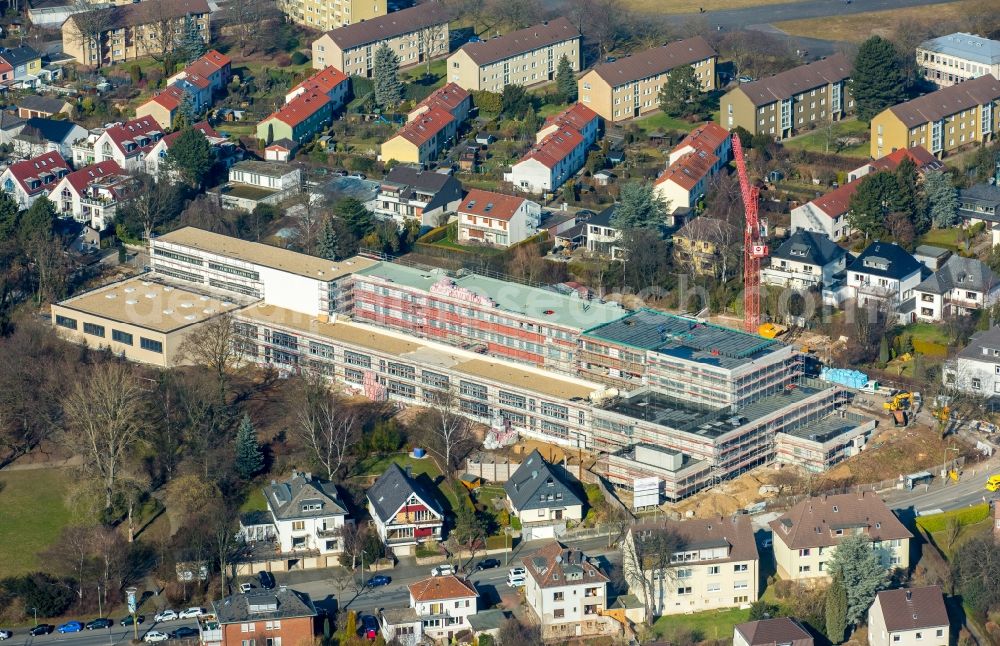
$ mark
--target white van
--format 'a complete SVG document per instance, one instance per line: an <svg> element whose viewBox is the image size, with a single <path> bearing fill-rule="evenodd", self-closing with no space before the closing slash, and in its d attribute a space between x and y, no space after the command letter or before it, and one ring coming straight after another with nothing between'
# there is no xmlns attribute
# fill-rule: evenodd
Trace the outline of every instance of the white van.
<svg viewBox="0 0 1000 646"><path fill-rule="evenodd" d="M509 570L507 580L507 585L510 587L522 587L525 583L526 571L524 567L514 567Z"/></svg>

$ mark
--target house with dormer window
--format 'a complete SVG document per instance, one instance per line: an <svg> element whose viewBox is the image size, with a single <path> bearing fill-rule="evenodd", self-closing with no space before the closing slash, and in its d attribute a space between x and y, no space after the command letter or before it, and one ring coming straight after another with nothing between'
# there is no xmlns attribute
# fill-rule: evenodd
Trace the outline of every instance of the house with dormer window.
<svg viewBox="0 0 1000 646"><path fill-rule="evenodd" d="M968 345L953 358L944 363L942 369L943 382L946 387L987 399L991 408L995 408L996 398L1000 397L1000 326L996 326L988 330L976 332L969 341Z"/></svg>
<svg viewBox="0 0 1000 646"><path fill-rule="evenodd" d="M110 160L116 161L122 169L128 172L142 170L148 153L164 135L161 127L153 117L146 116L109 127L98 136L91 146L73 146L74 159L82 158L82 164L90 163L86 159L90 157L94 163Z"/></svg>
<svg viewBox="0 0 1000 646"><path fill-rule="evenodd" d="M369 511L379 535L383 542L398 555L412 554L418 544L428 541L436 541L442 539L443 509L428 488L406 471L393 462L366 493Z"/></svg>
<svg viewBox="0 0 1000 646"><path fill-rule="evenodd" d="M276 551L295 560L306 556L315 557L316 567L334 566L333 558L327 561L327 556L340 554L343 550L342 529L348 521L346 508L340 500L336 486L332 483L320 480L309 473L293 472L287 480L279 482L274 480L262 490L267 506L267 514L252 513L241 516L241 536L250 543L276 542ZM299 564L307 565L306 560L300 560Z"/></svg>
<svg viewBox="0 0 1000 646"><path fill-rule="evenodd" d="M60 179L69 173L69 166L58 152L49 152L29 159L11 164L0 175L0 187L13 198L20 208L24 209L28 208L40 197L48 194L58 183Z"/></svg>
<svg viewBox="0 0 1000 646"><path fill-rule="evenodd" d="M773 551L778 574L782 579L793 580L829 579L828 566L840 541L851 535L862 534L872 541L872 546L887 569L905 568L909 567L909 541L913 536L874 491L835 495L822 495L802 500L786 513L769 523L773 537Z"/></svg>
<svg viewBox="0 0 1000 646"><path fill-rule="evenodd" d="M981 308L990 307L1000 300L1000 280L988 265L975 258L966 258L953 254L941 268L918 285L915 289L916 299L916 316L919 321L938 322L950 315L967 315Z"/></svg>
<svg viewBox="0 0 1000 646"><path fill-rule="evenodd" d="M650 616L659 616L741 606L758 600L759 584L759 556L749 516L737 515L730 517L716 517L709 519L689 519L681 521L649 521L634 525L626 536L623 557L628 563L624 569L629 589L645 606ZM673 536L674 551L667 557L661 553L662 536Z"/></svg>
<svg viewBox="0 0 1000 646"><path fill-rule="evenodd" d="M97 231L102 231L111 225L119 202L129 194L133 179L122 171L114 161L108 160L70 173L61 179L49 196L61 215L70 217L79 222L87 224Z"/></svg>
<svg viewBox="0 0 1000 646"><path fill-rule="evenodd" d="M877 241L872 243L856 258L847 267L847 287L851 296L860 306L870 306L875 301L887 301L890 312L895 312L903 325L915 319L915 289L921 282L926 268L909 253L897 244Z"/></svg>
<svg viewBox="0 0 1000 646"><path fill-rule="evenodd" d="M823 234L799 229L775 250L771 253L769 266L761 270L761 282L764 284L801 289L830 286L837 275L845 271L847 252Z"/></svg>
<svg viewBox="0 0 1000 646"><path fill-rule="evenodd" d="M520 519L522 526L522 539L527 540L556 537L565 533L567 521L582 521L584 501L581 495L579 482L560 465L547 463L536 448L534 449L504 484L507 505L513 515Z"/></svg>
<svg viewBox="0 0 1000 646"><path fill-rule="evenodd" d="M521 559L526 572L524 594L524 599L536 616L540 625L543 640L565 640L571 637L610 635L618 630L620 624L602 613L608 608L607 587L609 580L594 560L589 558L578 549L568 548L556 540L529 556Z"/></svg>

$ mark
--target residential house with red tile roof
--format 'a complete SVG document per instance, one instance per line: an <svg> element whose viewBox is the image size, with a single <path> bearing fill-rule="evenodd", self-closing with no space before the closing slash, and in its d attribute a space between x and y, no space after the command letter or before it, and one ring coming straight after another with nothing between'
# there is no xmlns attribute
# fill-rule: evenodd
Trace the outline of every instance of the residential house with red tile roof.
<svg viewBox="0 0 1000 646"><path fill-rule="evenodd" d="M420 619L422 636L434 641L450 643L454 637L460 633L471 629L469 618L478 612L477 602L479 595L473 584L454 575L431 577L409 585L410 606L416 617ZM393 637L403 637L394 633ZM386 635L388 641L393 638Z"/></svg>
<svg viewBox="0 0 1000 646"><path fill-rule="evenodd" d="M124 171L129 172L142 169L147 153L164 136L164 130L153 117L142 117L112 126L99 135L93 143L73 147L74 160L84 159L94 163L110 160L115 160ZM88 162L77 161L78 168Z"/></svg>
<svg viewBox="0 0 1000 646"><path fill-rule="evenodd" d="M14 163L7 167L0 175L0 187L13 198L20 208L25 209L29 207L40 197L49 193L56 185L58 181L70 171L69 166L58 152L49 152L29 159Z"/></svg>
<svg viewBox="0 0 1000 646"><path fill-rule="evenodd" d="M296 97L306 93L316 93L326 95L333 104L332 110L338 110L344 105L350 86L348 77L335 67L328 67L313 74L292 88L285 96L285 104L291 103Z"/></svg>
<svg viewBox="0 0 1000 646"><path fill-rule="evenodd" d="M595 144L599 133L600 119L598 114L589 108L579 103L575 103L561 112L546 119L542 127L536 134L536 143L540 143L545 137L557 131L561 128L570 127L578 131L583 137L588 147Z"/></svg>
<svg viewBox="0 0 1000 646"><path fill-rule="evenodd" d="M432 108L436 107L444 110L451 114L459 123L463 123L467 118L472 106L471 93L454 83L448 83L433 92L410 111L407 117L407 121L413 121Z"/></svg>
<svg viewBox="0 0 1000 646"><path fill-rule="evenodd" d="M437 158L440 153L452 140L460 123L449 112L437 106L433 106L413 120L405 123L394 136L382 144L380 157L383 162L394 159L400 162L425 164Z"/></svg>
<svg viewBox="0 0 1000 646"><path fill-rule="evenodd" d="M602 635L611 635L620 628L617 622L603 614L608 607L607 588L609 580L597 564L578 549L568 548L557 541L553 541L530 556L520 559L526 571L524 594L524 599L536 616L541 627L543 639L567 639L571 637Z"/></svg>
<svg viewBox="0 0 1000 646"><path fill-rule="evenodd" d="M289 139L299 144L305 143L331 123L334 104L326 94L315 91L310 91L295 97L257 125L257 138L267 145L279 139Z"/></svg>
<svg viewBox="0 0 1000 646"><path fill-rule="evenodd" d="M534 235L540 222L541 208L539 204L525 198L472 188L458 208L458 236L460 241L475 242L504 247L512 245Z"/></svg>
<svg viewBox="0 0 1000 646"><path fill-rule="evenodd" d="M87 224L98 231L102 231L112 224L118 203L125 196L132 180L113 159L91 165L70 173L63 177L50 193L50 198L60 214L71 217L79 222Z"/></svg>
<svg viewBox="0 0 1000 646"><path fill-rule="evenodd" d="M697 150L685 154L667 168L654 182L654 193L666 202L668 214L680 209L693 210L701 198L705 195L710 181L719 165L720 159L715 154L701 150Z"/></svg>
<svg viewBox="0 0 1000 646"><path fill-rule="evenodd" d="M136 118L150 117L154 119L162 130L166 131L172 128L180 111L180 107L184 99L184 90L174 85L170 85L138 107L136 111Z"/></svg>
<svg viewBox="0 0 1000 646"><path fill-rule="evenodd" d="M691 131L671 152L668 159L668 165L672 165L683 156L691 152L701 151L713 154L720 159L720 167L729 161L732 151L730 132L713 122L707 122ZM714 172L718 171L717 167Z"/></svg>
<svg viewBox="0 0 1000 646"><path fill-rule="evenodd" d="M585 161L588 147L582 134L574 128L565 126L549 134L536 144L516 163L512 166L511 172L505 174L504 179L520 190L537 194L556 190L582 167Z"/></svg>
<svg viewBox="0 0 1000 646"><path fill-rule="evenodd" d="M189 65L184 69L168 79L167 88L136 109L136 117L152 116L164 130L172 128L186 94L190 97L192 108L196 114L200 114L212 105L215 95L223 90L231 77L231 59L215 50L211 50Z"/></svg>
<svg viewBox="0 0 1000 646"><path fill-rule="evenodd" d="M236 144L223 137L209 125L206 120L191 126L197 131L204 135L208 140L212 151L215 156L216 160L228 168L241 159L241 151ZM182 131L176 131L161 138L146 154L144 164L146 171L154 177L158 177L164 159L173 143L180 135Z"/></svg>
<svg viewBox="0 0 1000 646"><path fill-rule="evenodd" d="M930 171L940 171L945 169L944 163L933 155L922 146L916 146L907 148L902 148L880 159L867 162L862 166L848 173L848 180L853 181L873 172L887 170L894 171L905 158L909 158L915 165L921 174Z"/></svg>

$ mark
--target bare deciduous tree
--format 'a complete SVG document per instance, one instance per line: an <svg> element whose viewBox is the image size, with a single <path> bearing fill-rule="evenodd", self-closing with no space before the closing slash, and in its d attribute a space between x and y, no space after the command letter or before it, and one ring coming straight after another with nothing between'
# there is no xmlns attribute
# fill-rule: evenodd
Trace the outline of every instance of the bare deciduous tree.
<svg viewBox="0 0 1000 646"><path fill-rule="evenodd" d="M337 398L321 380L317 380L307 384L294 429L301 440L311 451L314 458L326 471L327 479L332 481L343 466L349 453L360 438L360 420L355 410Z"/></svg>
<svg viewBox="0 0 1000 646"><path fill-rule="evenodd" d="M280 15L275 4L264 0L229 0L225 6L223 21L236 38L241 53L245 56L258 51L261 47L269 30L268 25L277 19Z"/></svg>
<svg viewBox="0 0 1000 646"><path fill-rule="evenodd" d="M101 480L105 501L105 508L111 509L114 495L127 460L147 427L144 415L146 394L134 369L126 364L104 363L91 368L70 391L63 404L68 427L63 436L69 445L84 457L84 470Z"/></svg>
<svg viewBox="0 0 1000 646"><path fill-rule="evenodd" d="M209 368L216 380L219 391L219 404L224 402L230 374L242 365L245 346L237 332L233 315L226 313L211 319L186 336L178 350L179 355L184 359L198 365L203 365Z"/></svg>
<svg viewBox="0 0 1000 646"><path fill-rule="evenodd" d="M453 460L459 458L472 446L474 439L470 422L459 409L459 403L457 397L451 391L440 391L433 398L426 420L427 429L430 434L430 439L436 447L435 451L439 453L444 460L444 467L447 473L451 473L454 467Z"/></svg>
<svg viewBox="0 0 1000 646"><path fill-rule="evenodd" d="M176 198L176 193L167 173L163 173L159 180L144 172L137 172L132 175L133 183L126 199L120 208L124 211L123 217L133 219L142 227L144 239L148 241L151 237L153 230L163 222L172 209L172 205Z"/></svg>
<svg viewBox="0 0 1000 646"><path fill-rule="evenodd" d="M72 15L70 19L75 28L66 30L72 43L78 47L83 53L85 60L79 62L85 65L93 64L99 69L103 64L104 51L102 34L109 30L115 22L117 13L121 11L117 7L105 8L96 8L86 0L77 0L74 4L72 10L77 12Z"/></svg>
<svg viewBox="0 0 1000 646"><path fill-rule="evenodd" d="M630 588L641 590L647 623L651 622L656 609L662 607L666 590L675 574L671 564L671 556L683 548L684 540L674 529L664 524L644 524L635 526L622 543L623 563L623 575Z"/></svg>

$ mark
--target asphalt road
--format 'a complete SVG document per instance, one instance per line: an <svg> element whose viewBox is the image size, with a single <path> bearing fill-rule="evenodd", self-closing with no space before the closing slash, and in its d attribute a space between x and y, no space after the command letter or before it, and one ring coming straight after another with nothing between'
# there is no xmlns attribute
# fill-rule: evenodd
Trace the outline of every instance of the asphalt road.
<svg viewBox="0 0 1000 646"><path fill-rule="evenodd" d="M117 619L111 630L83 631L76 633L59 634L55 632L45 636L33 637L26 632L31 628L13 629L14 634L12 638L1 643L5 646L105 646L116 644L127 643L134 637L134 630L132 626L125 627L119 626ZM168 633L183 626L197 627L197 620L179 620L157 624L153 624L147 614L147 621L138 627L140 639L148 630L157 630L161 632ZM167 644L176 645L188 640L169 640ZM93 617L79 619L85 623Z"/></svg>
<svg viewBox="0 0 1000 646"><path fill-rule="evenodd" d="M704 18L711 25L721 25L724 30L749 28L781 21L824 17L894 9L932 4L942 0L854 0L849 4L844 0L806 0L802 2L763 5L744 9L709 11L703 14L696 13L663 15L662 19L669 23L682 24L694 18Z"/></svg>

